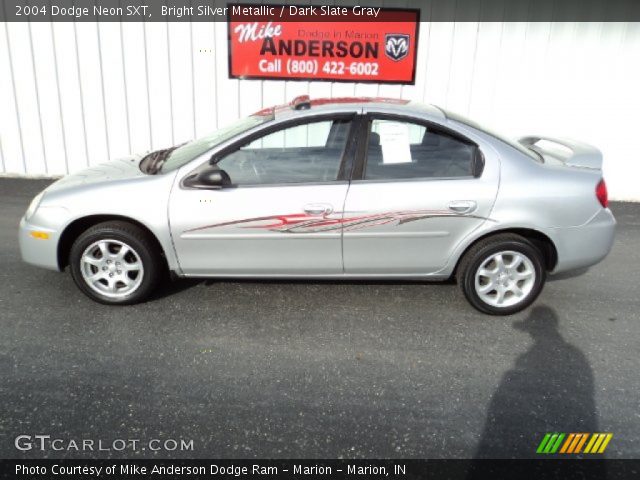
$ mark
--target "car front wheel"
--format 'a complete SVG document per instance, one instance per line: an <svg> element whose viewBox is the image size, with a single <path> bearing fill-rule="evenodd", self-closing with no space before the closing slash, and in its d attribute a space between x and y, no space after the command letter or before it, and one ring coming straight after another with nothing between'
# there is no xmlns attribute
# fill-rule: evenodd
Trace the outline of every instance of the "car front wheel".
<svg viewBox="0 0 640 480"><path fill-rule="evenodd" d="M147 233L137 226L126 222L115 221L101 223L87 230L76 239L70 251L70 263L72 276L76 284L87 296L101 303L110 304L131 304L139 302L147 298L157 284L161 271L161 259L154 244Z"/></svg>
<svg viewBox="0 0 640 480"><path fill-rule="evenodd" d="M501 234L480 241L466 253L459 266L458 281L468 301L477 309L485 313L496 315L506 315L515 313L528 307L537 297L541 291L545 281L545 273L543 257L538 248L523 237L513 234Z"/></svg>

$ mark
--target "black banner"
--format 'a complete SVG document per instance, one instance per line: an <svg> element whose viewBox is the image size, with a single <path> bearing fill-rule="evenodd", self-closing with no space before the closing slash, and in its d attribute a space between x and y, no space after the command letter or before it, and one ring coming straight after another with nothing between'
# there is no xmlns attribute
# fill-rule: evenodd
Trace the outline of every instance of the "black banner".
<svg viewBox="0 0 640 480"><path fill-rule="evenodd" d="M523 460L261 460L54 460L0 460L0 477L15 479L145 479L149 478L158 480L182 478L215 479L248 478L312 478L343 479L368 478L453 480L458 479L555 479L570 480L574 479L621 480L636 478L640 475L640 460L599 460L583 459L563 460L555 459Z"/></svg>
<svg viewBox="0 0 640 480"><path fill-rule="evenodd" d="M231 1L219 0L1 0L0 21L17 22L33 21L37 22L84 21L117 22L226 22L228 15L241 15L245 13L232 11ZM406 4L421 11L421 21L559 21L640 21L640 1L635 0L415 0ZM306 2L291 2L291 6L298 6L297 12L304 12L307 21L322 22L350 22L351 15L367 14L361 17L367 21L376 21L375 16L367 13L368 2L351 1L342 2L339 7L349 10L349 15L326 14L336 8L333 2L313 2L313 8ZM267 19L271 21L300 21L300 19L285 18L282 9L273 8L266 2L255 1L255 11L247 15L256 17L256 21Z"/></svg>

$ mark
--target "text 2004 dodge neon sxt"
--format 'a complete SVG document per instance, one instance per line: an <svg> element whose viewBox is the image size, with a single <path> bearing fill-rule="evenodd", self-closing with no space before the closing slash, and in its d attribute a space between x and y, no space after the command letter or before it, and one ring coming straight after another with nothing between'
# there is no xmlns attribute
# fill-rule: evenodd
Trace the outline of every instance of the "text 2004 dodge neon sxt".
<svg viewBox="0 0 640 480"><path fill-rule="evenodd" d="M539 295L547 274L583 269L602 260L611 249L616 223L608 207L600 151L575 141L528 137L514 143L439 108L399 100L355 98L311 101L303 96L284 106L263 110L207 137L176 147L100 165L56 181L34 199L21 222L20 245L25 262L60 271L68 265L78 287L97 302L128 305L148 297L166 269L182 277L382 278L440 280L455 276L469 302L484 313L509 314L527 307Z"/></svg>

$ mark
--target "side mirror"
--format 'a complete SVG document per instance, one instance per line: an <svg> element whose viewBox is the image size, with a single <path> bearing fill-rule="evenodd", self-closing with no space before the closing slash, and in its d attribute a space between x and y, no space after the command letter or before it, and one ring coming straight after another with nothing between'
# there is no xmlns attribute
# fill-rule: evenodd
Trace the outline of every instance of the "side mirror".
<svg viewBox="0 0 640 480"><path fill-rule="evenodd" d="M231 180L228 174L224 171L214 166L210 166L205 169L190 179L189 186L197 188L222 188L231 185Z"/></svg>

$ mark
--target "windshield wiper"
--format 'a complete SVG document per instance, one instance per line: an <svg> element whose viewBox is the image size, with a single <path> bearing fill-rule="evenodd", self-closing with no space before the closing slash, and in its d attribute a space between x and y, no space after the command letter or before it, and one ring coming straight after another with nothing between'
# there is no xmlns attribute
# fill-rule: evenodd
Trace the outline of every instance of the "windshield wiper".
<svg viewBox="0 0 640 480"><path fill-rule="evenodd" d="M141 164L144 165L144 171L149 174L153 175L159 172L163 164L169 156L178 146L172 147L155 151L148 154L142 159Z"/></svg>

